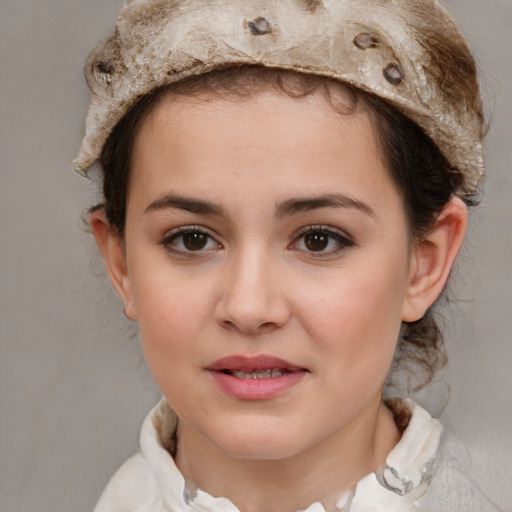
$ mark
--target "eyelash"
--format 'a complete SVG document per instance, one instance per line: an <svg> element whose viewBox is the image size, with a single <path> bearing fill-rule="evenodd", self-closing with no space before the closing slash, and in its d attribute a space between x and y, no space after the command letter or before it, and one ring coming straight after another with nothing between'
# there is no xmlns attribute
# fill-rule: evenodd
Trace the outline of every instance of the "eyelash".
<svg viewBox="0 0 512 512"><path fill-rule="evenodd" d="M301 228L297 233L293 241L290 245L292 249L301 251L314 258L329 257L355 245L354 241L349 238L346 234L327 226L321 225L311 225ZM217 247L213 250L223 247L209 232L200 226L181 226L165 234L165 235L159 243L168 251L183 257L194 255L197 256L210 252L213 248L205 249L204 247L214 241ZM322 235L328 237L327 244L333 241L338 245L334 248L329 250L322 250L300 249L296 247L299 241L303 240L308 235ZM182 248L176 248L172 243L181 238L184 244L183 237L186 235L200 235L206 237L205 246L194 250Z"/></svg>
<svg viewBox="0 0 512 512"><path fill-rule="evenodd" d="M166 233L162 240L159 243L168 251L180 256L188 256L193 255L195 256L204 255L205 252L209 252L211 249L200 248L197 250L193 250L179 249L173 246L172 243L181 238L183 244L183 239L185 235L202 235L206 237L206 245L212 241L216 242L217 248L223 247L216 241L214 237L209 234L205 229L200 226L181 226Z"/></svg>
<svg viewBox="0 0 512 512"><path fill-rule="evenodd" d="M299 231L291 245L296 246L299 241L304 239L308 234L313 235L317 234L326 236L337 244L335 248L328 250L315 251L304 249L298 249L307 253L308 257L312 257L317 258L333 256L346 249L354 246L355 242L345 234L331 227L320 225L309 225L311 226L306 226Z"/></svg>

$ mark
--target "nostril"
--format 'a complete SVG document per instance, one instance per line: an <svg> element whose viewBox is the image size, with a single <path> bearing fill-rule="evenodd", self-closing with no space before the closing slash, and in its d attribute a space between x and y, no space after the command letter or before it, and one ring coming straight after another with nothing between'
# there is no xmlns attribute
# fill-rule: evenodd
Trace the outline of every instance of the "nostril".
<svg viewBox="0 0 512 512"><path fill-rule="evenodd" d="M248 334L255 334L260 333L267 332L276 328L277 324L273 322L265 322L261 323L241 320L236 322L231 320L226 320L221 321L221 325L225 328L229 329L234 330Z"/></svg>
<svg viewBox="0 0 512 512"><path fill-rule="evenodd" d="M248 257L241 262L241 257L229 270L227 274L219 277L218 292L214 307L214 318L217 325L224 329L249 334L267 333L286 324L290 316L289 308L284 289L280 281L272 278L273 272L269 271L268 259L261 258L257 259Z"/></svg>

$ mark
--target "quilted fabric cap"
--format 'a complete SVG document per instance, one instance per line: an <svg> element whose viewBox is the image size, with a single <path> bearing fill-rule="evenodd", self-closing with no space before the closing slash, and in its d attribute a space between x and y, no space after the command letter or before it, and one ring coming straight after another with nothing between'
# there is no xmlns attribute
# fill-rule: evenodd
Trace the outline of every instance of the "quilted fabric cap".
<svg viewBox="0 0 512 512"><path fill-rule="evenodd" d="M109 135L119 121L140 97L159 87L219 68L247 64L287 69L335 78L385 99L420 126L433 140L450 164L464 175L464 182L458 191L461 196L474 193L483 174L481 105L474 63L464 40L446 9L435 0L131 0L121 10L113 36L90 53L84 70L91 92L91 100L86 123L86 133L73 169L83 174L96 162Z"/></svg>

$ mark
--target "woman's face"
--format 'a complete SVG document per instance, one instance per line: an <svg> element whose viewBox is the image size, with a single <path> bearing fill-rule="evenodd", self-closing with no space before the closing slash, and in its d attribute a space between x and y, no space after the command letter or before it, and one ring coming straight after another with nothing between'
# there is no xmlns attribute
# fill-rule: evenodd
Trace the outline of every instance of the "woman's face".
<svg viewBox="0 0 512 512"><path fill-rule="evenodd" d="M185 430L229 454L240 457L277 459L291 456L375 420L383 386L395 349L410 280L410 251L407 222L401 197L388 175L373 132L371 115L358 108L354 114L337 115L319 94L297 100L269 90L247 100L164 98L143 124L135 140L125 233L126 274L122 284L127 301L135 303L127 312L138 320L145 356L158 385L179 416Z"/></svg>

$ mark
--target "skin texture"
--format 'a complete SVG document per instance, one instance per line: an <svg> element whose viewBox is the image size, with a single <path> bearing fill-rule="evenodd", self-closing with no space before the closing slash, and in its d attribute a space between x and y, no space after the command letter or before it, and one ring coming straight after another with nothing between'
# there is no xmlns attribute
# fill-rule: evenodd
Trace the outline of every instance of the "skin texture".
<svg viewBox="0 0 512 512"><path fill-rule="evenodd" d="M127 314L138 322L145 355L153 376L180 419L177 464L185 475L210 494L229 497L242 511L296 510L318 500L328 503L336 493L349 488L363 476L382 465L399 436L389 411L381 403L382 389L394 352L402 321L418 320L441 292L465 233L466 211L460 199L451 199L428 237L417 243L411 241L401 195L387 174L372 127L372 116L360 109L345 115L336 114L319 93L297 100L272 91L264 91L244 101L165 97L144 121L135 141L124 240L110 227L102 211L92 214L91 225L115 288L128 305ZM227 395L216 383L208 369L218 359L234 355L255 356L265 354L283 359L304 370L302 380L270 399L246 400ZM199 233L205 245L193 252L186 248L192 233ZM315 234L326 246L310 245Z"/></svg>

